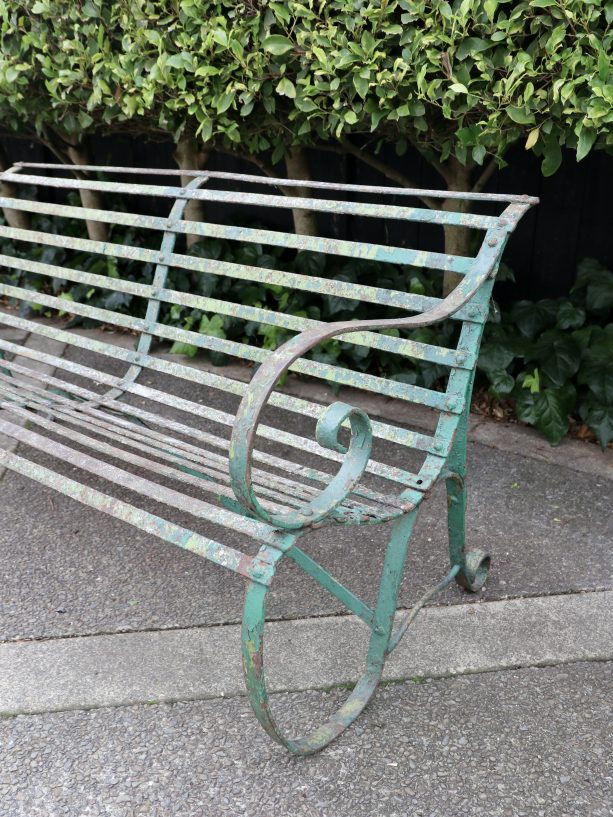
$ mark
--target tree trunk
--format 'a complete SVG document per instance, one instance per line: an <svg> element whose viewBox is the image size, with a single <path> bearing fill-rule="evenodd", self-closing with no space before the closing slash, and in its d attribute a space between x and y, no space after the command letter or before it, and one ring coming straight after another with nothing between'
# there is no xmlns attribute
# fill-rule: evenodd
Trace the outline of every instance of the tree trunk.
<svg viewBox="0 0 613 817"><path fill-rule="evenodd" d="M87 146L84 141L80 142L75 137L68 146L66 153L70 161L75 165L87 165L92 163L90 154ZM104 200L100 192L81 188L79 192L81 203L84 208L104 210L105 208ZM90 239L102 242L108 241L108 225L104 222L86 220L85 222L88 235ZM78 178L85 178L88 174L82 172L78 174Z"/></svg>
<svg viewBox="0 0 613 817"><path fill-rule="evenodd" d="M445 243L445 253L450 255L471 256L471 246L472 232L469 228L450 226L445 225L444 229ZM469 192L471 188L471 168L460 164L453 156L445 164L447 184L449 191ZM442 205L443 209L452 212L465 213L469 211L469 201L457 199L445 199ZM448 295L460 281L462 277L452 272L445 272L443 282L443 294Z"/></svg>
<svg viewBox="0 0 613 817"><path fill-rule="evenodd" d="M203 170L207 165L210 153L209 149L202 142L198 142L192 135L183 135L176 144L174 158L180 170ZM205 208L203 200L192 200L187 203L184 213L184 219L190 221L203 221L205 217ZM186 237L186 243L189 248L202 237L189 233ZM193 176L181 175L181 184L185 185L193 180Z"/></svg>
<svg viewBox="0 0 613 817"><path fill-rule="evenodd" d="M295 148L286 156L286 169L288 178L310 181L311 178L307 155L305 150L301 148ZM293 209L293 213L294 229L296 234L316 236L318 234L317 227L317 217L315 212L310 210L297 209ZM296 187L294 190L295 195L304 198L309 197L310 193L308 188Z"/></svg>
<svg viewBox="0 0 613 817"><path fill-rule="evenodd" d="M29 229L31 221L29 213L19 210L3 208L4 217L7 223L11 227L25 229ZM18 187L12 183L4 181L0 183L0 195L9 198L19 198ZM0 171L4 171L9 169L9 163L3 146L0 144Z"/></svg>

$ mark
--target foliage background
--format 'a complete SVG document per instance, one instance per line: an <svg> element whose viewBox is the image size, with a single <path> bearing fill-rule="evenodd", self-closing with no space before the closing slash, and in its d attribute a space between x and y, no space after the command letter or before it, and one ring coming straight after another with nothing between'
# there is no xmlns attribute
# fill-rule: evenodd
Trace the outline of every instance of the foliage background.
<svg viewBox="0 0 613 817"><path fill-rule="evenodd" d="M553 443L566 431L570 412L587 423L605 445L612 433L610 272L593 261L582 265L572 291L567 285L580 257L603 247L602 210L583 169L571 171L565 152L583 164L595 149L613 146L613 86L611 82L613 2L606 0L294 0L282 3L271 0L35 0L29 3L0 0L0 126L5 138L0 164L15 158L7 134L29 139L49 155L69 164L92 164L101 136L129 138L140 156L144 139L172 140L174 160L182 170L203 168L221 156L248 163L262 172L300 179L321 178L326 153L345 180L465 190L501 189L536 193L520 170L524 151L549 179L565 164L575 184L561 185L521 227L526 246L532 236L530 263L509 255L524 285L549 262L547 294L564 298L504 308L501 322L489 328L480 369L498 400L511 400L520 419L538 426ZM345 349L333 347L323 352L337 361L431 384L438 374L426 367L388 372L389 362L375 357L347 361ZM297 208L292 215L297 233L348 232L344 223L319 224L312 214ZM372 265L319 269L320 273L371 282L384 272ZM244 302L279 296L281 308L298 312L320 308L314 303L283 302L283 293L255 292L253 286L234 295ZM201 331L231 333L233 329L213 317L178 313L166 319L200 326ZM471 234L452 228L444 233L444 249L450 253L471 254ZM425 229L397 238L383 225L386 240L425 246L442 243ZM189 238L194 253L228 253L232 250ZM8 209L4 217L16 226L29 227L28 214ZM82 204L98 209L108 205L97 193L82 192ZM106 224L86 222L89 237L107 240ZM392 285L406 286L407 270L387 270ZM206 215L201 204L190 202L188 218L201 219ZM428 288L428 281L411 271L408 286ZM498 293L505 304L517 299L509 284ZM498 181L496 172L510 162L509 182ZM273 348L285 338L259 337L258 341ZM76 288L66 289L65 298L87 297ZM575 247L568 253L568 237L574 231ZM456 210L457 201L446 199L444 207ZM274 265L275 258L261 258L257 262ZM317 266L316 258L295 260ZM3 194L11 195L10 185L1 184ZM595 177L604 192L602 172ZM304 187L289 191L302 196Z"/></svg>

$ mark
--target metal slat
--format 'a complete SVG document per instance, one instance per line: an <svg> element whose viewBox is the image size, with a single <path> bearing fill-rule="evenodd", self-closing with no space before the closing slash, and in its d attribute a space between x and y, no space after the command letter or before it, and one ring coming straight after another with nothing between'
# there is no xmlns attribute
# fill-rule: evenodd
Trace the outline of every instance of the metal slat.
<svg viewBox="0 0 613 817"><path fill-rule="evenodd" d="M217 190L209 188L193 190L180 187L133 183L104 182L88 179L84 180L47 177L7 172L2 175L3 180L20 184L28 184L75 190L83 189L117 194L144 195L164 198L197 200L221 203L239 204L286 209L305 209L322 212L427 223L432 224L461 226L484 230L498 226L499 217L413 207L368 203L361 203L301 197Z"/></svg>
<svg viewBox="0 0 613 817"><path fill-rule="evenodd" d="M163 168L145 168L118 166L71 165L69 170L77 170L107 173L123 173L133 175L141 174L151 176L183 176L212 178L273 186L295 186L318 189L339 190L354 192L366 192L376 194L388 194L396 196L427 197L434 198L506 203L510 202L538 204L538 198L522 195L490 193L480 193L384 186L364 185L306 180L290 180L283 178L232 173L220 171L175 169ZM67 171L66 164L18 162L12 166L22 168L53 169Z"/></svg>
<svg viewBox="0 0 613 817"><path fill-rule="evenodd" d="M208 222L197 222L180 219L172 222L172 231L179 234L197 235L203 238L221 238L233 241L253 243L336 255L354 260L358 259L456 272L465 275L473 262L473 258L385 245L302 235L271 230L232 226ZM170 229L168 218L97 209L0 196L0 207L53 216L59 216L81 220L90 220L142 229L164 231Z"/></svg>
<svg viewBox="0 0 613 817"><path fill-rule="evenodd" d="M208 386L241 397L247 392L249 384L178 363L153 356L141 355L137 352L108 344L74 333L35 323L38 334L115 359L120 359L128 364L137 363L150 370L184 379L196 384ZM400 442L422 450L431 451L433 441L431 437L391 426L387 423L374 420L371 423L374 436L383 439ZM319 418L327 406L279 392L274 392L269 401L270 405L312 418ZM407 386L413 396L412 401L439 410L451 410L455 413L461 412L461 406L456 399L451 399L443 392L432 392L416 387ZM183 410L204 416L226 425L230 416L198 403L182 400ZM90 367L87 375L100 383L109 384L112 379L112 386L131 391L125 379L108 375ZM79 374L74 363L59 358L58 368ZM150 390L152 399L167 404L168 396L162 391ZM13 326L27 327L27 320L17 318L10 322ZM420 400L421 392L425 392L426 399ZM97 401L107 398L99 394Z"/></svg>
<svg viewBox="0 0 613 817"><path fill-rule="evenodd" d="M0 381L12 391L12 401L4 392L6 402L0 401L0 406L4 406L52 432L113 457L192 485L199 489L220 497L224 496L236 502L235 494L230 487L227 458L222 460L225 467L223 471L217 471L209 466L198 463L185 464L177 455L152 446L140 440L126 438L113 425L89 422L77 408L67 412L58 407L58 402L67 403L56 396L52 403L43 396L45 392L38 390L40 396L32 395L32 388L22 389L22 384L0 374ZM273 474L256 469L257 475L254 483L265 498L263 505L289 510L288 505L298 507L306 500L312 499L319 491L297 482L285 479L280 491L274 488L280 484ZM172 463L176 467L172 468L134 454L62 426L36 414L15 408L13 400L19 405L29 407L34 411L43 411L61 421L122 444L138 451ZM349 498L338 511L346 510L361 514L368 514L389 512L397 507L389 498L382 497L382 502L376 505L368 505Z"/></svg>
<svg viewBox="0 0 613 817"><path fill-rule="evenodd" d="M360 372L356 374L350 370L302 358L290 366L292 370L330 382L371 391L385 396L415 403L439 410L446 410L448 403L445 393L386 379ZM229 341L209 342L209 336L185 330L173 328L169 333L163 324L154 324L151 328L145 321L136 326L133 318L112 311L74 302L68 303L59 297L37 293L36 300L27 296L31 291L0 283L0 294L90 318L105 323L135 329L147 327L161 337L169 337L204 348L213 348L229 354L242 345ZM131 364L172 375L240 396L244 395L246 388L244 382L149 355L67 333L75 339L67 342L86 348L84 344L97 344L89 347L100 354L121 359ZM276 394L271 397L271 404L304 413L305 401L285 395ZM270 353L252 348L256 354L250 359L262 363Z"/></svg>
<svg viewBox="0 0 613 817"><path fill-rule="evenodd" d="M0 254L0 262L13 268L49 277L56 277L145 298L150 298L172 304L178 304L208 312L221 314L248 321L277 326L298 332L322 324L322 322L263 309L163 288L155 289L150 285L73 269L61 266L50 265ZM339 336L339 340L432 362L447 366L470 368L472 357L465 352L374 332L355 332ZM116 313L126 326L142 331L143 323L136 318ZM457 312L452 318L475 321L475 309L465 307ZM435 298L423 298L422 308L433 308L440 300ZM248 344L239 344L244 350L240 356L247 357L252 353ZM171 327L160 329L157 323L158 332L174 330L181 332L186 331ZM35 291L27 290L32 295L28 300L35 302ZM66 306L64 302L61 309L66 312ZM129 318L133 325L125 324Z"/></svg>
<svg viewBox="0 0 613 817"><path fill-rule="evenodd" d="M20 381L11 376L3 375L0 370L0 382L12 390L17 398L28 403L32 402L40 409L48 412L68 423L73 422L101 436L118 441L139 451L146 451L154 456L173 463L179 467L187 463L194 470L197 465L198 470L211 475L214 481L230 485L228 470L228 457L199 449L175 438L160 434L149 428L140 428L132 423L122 423L119 417L109 415L62 396ZM254 483L262 493L267 493L273 498L298 505L305 499L312 499L322 489L280 476L272 472L253 468ZM367 501L388 508L396 508L398 504L388 497L369 490ZM364 497L358 502L350 499L345 504L349 507L357 506L364 511ZM296 475L291 463L280 461L288 465L287 470Z"/></svg>
<svg viewBox="0 0 613 817"><path fill-rule="evenodd" d="M0 399L0 407L5 408L50 432L118 460L130 463L143 469L196 487L200 490L218 496L224 496L236 501L234 493L228 485L209 479L200 478L184 471L164 465L113 445L102 442L91 435L82 434L73 428L67 428L59 423L51 421L33 411L28 411L12 401ZM101 434L97 430L73 415L69 421L74 425L79 425L91 432ZM38 410L45 409L44 402L30 399L24 400L25 406L32 406ZM263 505L271 507L281 507L289 511L289 506L280 504L279 498L275 495L275 503L263 499ZM53 409L53 417L66 421L61 412ZM148 447L143 446L139 450L146 451Z"/></svg>
<svg viewBox="0 0 613 817"><path fill-rule="evenodd" d="M187 495L124 470L44 436L4 421L0 420L0 431L10 437L119 486L153 499L172 508L184 511L198 518L229 528L252 538L261 543L274 545L279 540L278 531L265 523L238 514L221 507Z"/></svg>
<svg viewBox="0 0 613 817"><path fill-rule="evenodd" d="M262 584L269 585L272 579L272 570L266 569L266 565L248 555L156 516L114 497L109 496L21 457L0 448L0 465L49 487L95 509L128 523L147 533L205 558L220 566L225 567ZM9 425L0 420L3 430Z"/></svg>
<svg viewBox="0 0 613 817"><path fill-rule="evenodd" d="M11 239L119 258L145 263L157 264L162 263L170 267L270 285L361 301L402 309L412 312L420 312L436 307L442 299L397 291L392 291L367 285L300 274L282 270L275 270L170 252L166 253L146 248L49 233L5 226L0 226L0 235ZM471 318L471 310L464 307L457 312L456 320ZM5 255L7 265L19 268L19 259ZM41 264L39 274L51 276L52 264L46 273L43 268L48 265ZM41 263L22 259L26 263ZM199 299L205 296L191 296ZM175 291L166 289L166 293Z"/></svg>
<svg viewBox="0 0 613 817"><path fill-rule="evenodd" d="M96 370L66 361L60 358L13 344L0 338L0 348L20 356L45 362L54 368L63 368L87 379L115 386L120 382L118 378L103 374ZM223 425L234 426L234 416L209 409L201 404L192 403L173 396L131 383L125 390L135 395L211 419ZM229 441L199 431L190 427L131 406L109 401L107 408L115 404L120 411L124 411L143 420L156 423L212 444L225 450L229 450ZM289 445L299 450L308 452L337 463L342 462L343 457L334 451L322 448L313 441L275 428L261 425L257 432L266 439ZM401 484L416 487L415 475L393 466L370 460L367 467L368 472ZM12 362L4 361L3 368L20 371L27 376L50 383L90 400L99 401L100 396L88 390L79 388L50 376L39 377L28 369ZM294 470L300 467L298 463L289 463L279 458L274 458L262 452L256 452L255 459L274 464L289 470ZM414 433L392 427L392 431L406 432L400 438L392 441L405 446L404 435ZM312 474L323 474L315 469L306 468L301 472L308 477ZM322 481L327 483L332 475L324 473ZM312 403L312 408L324 408ZM313 479L321 478L313 475ZM195 407L201 411L195 412Z"/></svg>
<svg viewBox="0 0 613 817"><path fill-rule="evenodd" d="M211 434L151 413L134 406L120 403L112 399L106 405L109 411L118 412L110 415L84 402L78 403L79 411L92 416L98 422L112 418L114 423L121 425L134 433L135 426L132 417L146 423L155 424L219 449L225 452L229 452L229 440ZM328 484L332 475L287 459L283 459L256 449L254 453L254 460L263 464L324 485ZM43 375L33 370L20 365L14 361L3 361L3 368L11 373L16 372L28 378L62 390L84 401L90 401L98 395L88 390L48 375ZM147 428L147 434L170 448L202 456L203 449L176 437ZM393 498L386 497L360 484L354 491L355 496L380 504L398 507ZM388 467L383 474L373 470L377 475L396 483L412 485L416 475L393 467ZM228 454L222 458L227 470ZM125 412L125 420L119 412Z"/></svg>

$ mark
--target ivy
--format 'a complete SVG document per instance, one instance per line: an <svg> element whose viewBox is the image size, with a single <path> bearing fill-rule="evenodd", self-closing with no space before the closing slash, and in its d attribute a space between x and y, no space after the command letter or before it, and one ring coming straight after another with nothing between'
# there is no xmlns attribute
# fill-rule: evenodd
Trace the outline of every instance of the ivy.
<svg viewBox="0 0 613 817"><path fill-rule="evenodd" d="M593 259L587 259L580 265L575 285L567 298L517 302L508 312L503 312L500 324L486 326L479 365L495 398L513 400L518 418L540 430L552 444L557 444L568 431L570 415L580 418L594 433L603 448L613 439L613 283L613 274Z"/></svg>

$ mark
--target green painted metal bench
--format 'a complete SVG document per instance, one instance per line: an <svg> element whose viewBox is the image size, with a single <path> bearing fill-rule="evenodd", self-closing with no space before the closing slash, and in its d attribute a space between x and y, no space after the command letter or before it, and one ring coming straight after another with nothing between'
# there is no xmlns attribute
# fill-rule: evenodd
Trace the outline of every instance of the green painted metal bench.
<svg viewBox="0 0 613 817"><path fill-rule="evenodd" d="M20 164L1 174L1 180L25 189L24 198L0 197L0 206L47 217L45 231L0 226L0 238L13 240L20 253L2 256L0 324L66 344L67 354L56 356L0 339L0 433L21 443L16 452L0 450L0 464L92 507L242 575L247 583L243 623L243 664L249 696L257 718L271 736L297 755L317 751L341 733L361 713L377 686L386 660L423 604L454 580L472 592L483 586L490 562L487 553L465 550L465 474L467 418L479 346L496 271L509 234L535 199L519 196L460 194L312 183L312 199L297 195L292 182L211 172L194 173L188 185L180 186L172 172L83 167L77 180L57 166ZM303 738L287 739L280 731L271 712L264 676L263 639L267 594L281 559L290 558L372 630L364 673L347 700L322 726ZM483 239L476 257L468 258L362 242L303 236L285 232L184 220L185 205L192 199L203 200L211 213L221 205L241 205L260 219L265 208L301 208L329 214L475 228ZM370 259L460 275L460 283L443 299L326 278L200 257L181 249L185 234L283 248L284 254L307 250L355 259ZM367 303L380 313L391 307L399 317L328 323L169 287L169 269L237 279ZM390 532L375 606L368 606L308 555L301 545L313 528L367 524L387 524ZM403 619L395 616L400 583L417 511L437 480L446 481L451 571ZM429 407L436 419L434 433L411 431L401 424L370 420L363 410L338 400L327 406L275 390L287 371ZM310 358L309 351L329 338L437 364L446 372L444 391L428 389ZM162 317L171 304L297 333L274 351L169 325ZM249 383L152 353L152 342L182 342L257 364ZM80 232L52 226L58 216L81 222L85 219L162 234L159 249L76 237ZM154 198L171 200L168 217L135 214L123 209L96 210L66 204L66 193L85 187L108 195L121 194L129 204ZM44 312L64 312L136 334L135 348L74 329L73 324L38 319L35 312L10 308L16 304L35 306ZM82 284L87 292L111 291L144 303L141 319L87 302L69 304L60 294L64 284ZM107 275L81 269L77 258L84 252L124 262L142 262L151 272L146 284L117 273ZM495 204L499 215L424 209L390 202L411 201L415 194L462 199L469 205ZM458 321L457 344L451 349L410 339L404 332L448 318ZM409 469L385 460L397 446L417 452L421 464ZM251 554L211 537L211 527L256 544ZM212 395L225 392L237 398L236 414L214 407ZM49 264L44 252L34 261L26 250L35 246L61 249ZM26 365L30 356L55 368L52 376L38 374ZM301 432L300 423L316 420L315 439ZM180 384L191 386L190 398L177 394ZM194 522L188 526L176 520L177 510ZM38 277L34 288L16 272ZM150 376L161 378L163 389L148 385ZM79 480L79 473L95 479L95 488ZM132 503L113 494L119 489L135 499ZM277 412L271 421L261 416L271 406ZM125 172L135 173L139 183L126 182ZM37 462L36 451L45 452L45 466ZM374 198L381 203L359 202L359 196ZM272 183L290 193L270 192Z"/></svg>

